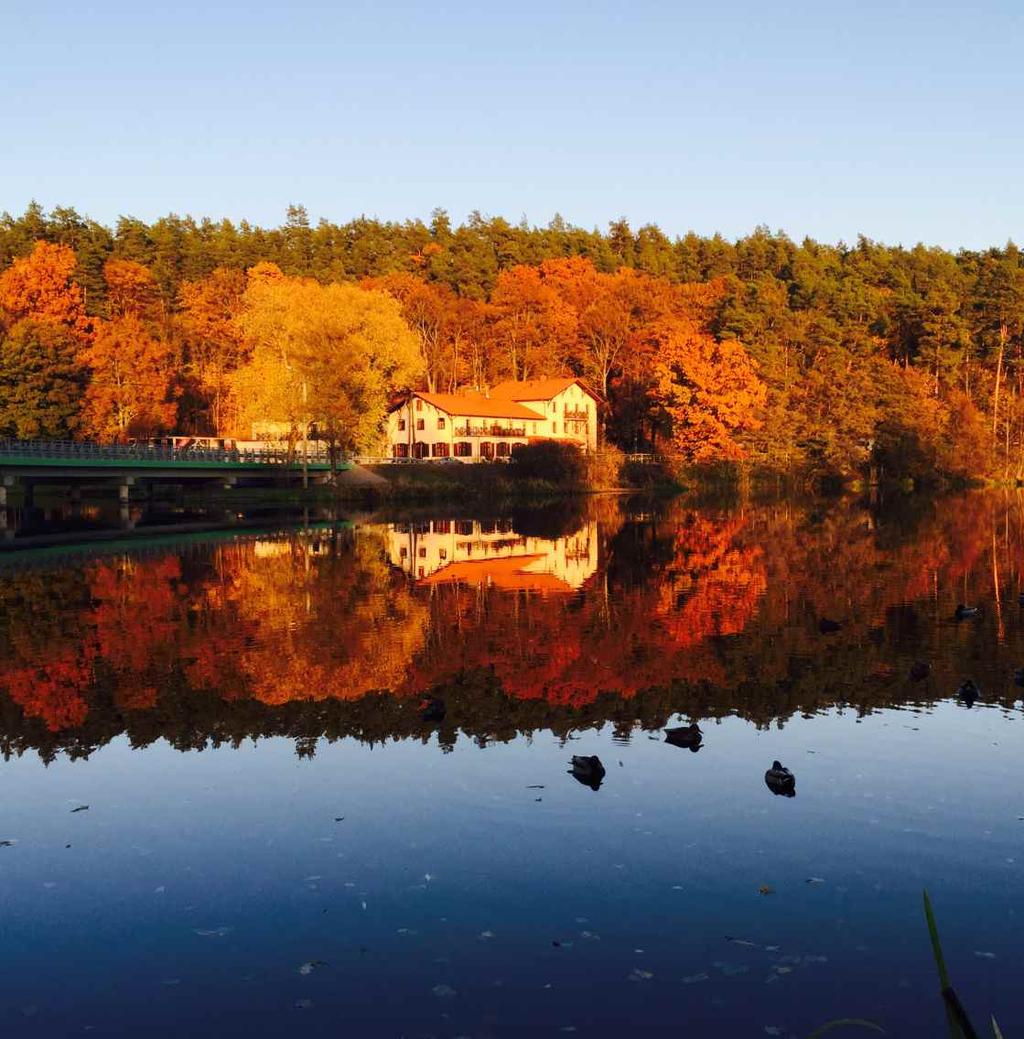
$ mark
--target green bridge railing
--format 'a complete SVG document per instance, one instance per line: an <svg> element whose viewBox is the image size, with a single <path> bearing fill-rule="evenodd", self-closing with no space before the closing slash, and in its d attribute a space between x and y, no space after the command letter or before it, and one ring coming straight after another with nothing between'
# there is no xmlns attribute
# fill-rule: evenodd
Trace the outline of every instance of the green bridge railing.
<svg viewBox="0 0 1024 1039"><path fill-rule="evenodd" d="M0 439L0 465L5 458L36 461L40 463L70 461L81 463L95 462L99 464L143 462L147 463L188 464L193 466L198 463L271 466L301 469L304 463L319 468L330 465L330 457L323 453L309 453L305 458L300 454L277 450L242 451L229 449L175 448L169 445L127 444L101 444L83 441L24 440Z"/></svg>

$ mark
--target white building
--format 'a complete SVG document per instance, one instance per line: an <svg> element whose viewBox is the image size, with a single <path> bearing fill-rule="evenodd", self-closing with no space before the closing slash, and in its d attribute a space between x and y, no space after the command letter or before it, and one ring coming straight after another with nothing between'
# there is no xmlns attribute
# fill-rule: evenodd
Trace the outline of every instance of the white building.
<svg viewBox="0 0 1024 1039"><path fill-rule="evenodd" d="M576 443L584 450L595 450L597 442L597 396L576 378L559 378L500 383L487 394L468 392L457 394L415 392L391 410L388 417L387 444L390 456L397 458L454 458L466 461L475 461L508 458L515 445L547 440L554 440Z"/></svg>
<svg viewBox="0 0 1024 1039"><path fill-rule="evenodd" d="M513 530L511 521L438 520L427 522L390 525L388 535L390 562L423 584L430 585L453 582L471 585L487 585L509 590L523 589L555 593L576 591L596 572L598 565L598 535L596 522L586 522L573 534L555 538L546 538L517 534Z"/></svg>

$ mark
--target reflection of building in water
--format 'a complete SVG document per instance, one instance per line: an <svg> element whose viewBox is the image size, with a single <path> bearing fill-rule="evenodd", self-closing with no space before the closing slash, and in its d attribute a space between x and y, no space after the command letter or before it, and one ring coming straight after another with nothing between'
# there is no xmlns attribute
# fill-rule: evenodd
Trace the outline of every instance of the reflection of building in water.
<svg viewBox="0 0 1024 1039"><path fill-rule="evenodd" d="M426 585L450 581L474 584L486 583L500 588L563 592L580 588L598 567L598 543L596 522L585 523L576 533L556 538L545 538L514 533L511 521L444 520L428 522L390 525L388 534L390 562Z"/></svg>

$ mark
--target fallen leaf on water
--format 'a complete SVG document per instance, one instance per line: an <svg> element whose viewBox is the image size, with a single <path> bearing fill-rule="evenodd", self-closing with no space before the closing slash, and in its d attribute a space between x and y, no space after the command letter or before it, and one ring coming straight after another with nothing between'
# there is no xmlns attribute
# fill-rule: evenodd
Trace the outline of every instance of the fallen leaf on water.
<svg viewBox="0 0 1024 1039"><path fill-rule="evenodd" d="M450 986L442 983L434 986L432 989L433 994L440 998L448 998L456 996L457 994L456 990Z"/></svg>
<svg viewBox="0 0 1024 1039"><path fill-rule="evenodd" d="M996 957L994 953L985 951L981 951L975 950L974 955L977 957L987 959L995 959Z"/></svg>
<svg viewBox="0 0 1024 1039"><path fill-rule="evenodd" d="M655 976L652 972L638 968L634 968L626 978L631 981L640 981L649 980Z"/></svg>
<svg viewBox="0 0 1024 1039"><path fill-rule="evenodd" d="M327 962L318 959L305 962L298 968L298 972L302 975L308 975L320 967L328 966Z"/></svg>
<svg viewBox="0 0 1024 1039"><path fill-rule="evenodd" d="M229 934L234 929L228 925L211 929L195 929L194 933L203 937L223 937Z"/></svg>
<svg viewBox="0 0 1024 1039"><path fill-rule="evenodd" d="M821 884L825 883L825 879L818 877L811 877L807 878L805 882L809 884Z"/></svg>
<svg viewBox="0 0 1024 1039"><path fill-rule="evenodd" d="M700 973L683 977L682 982L687 985L704 981L709 979L709 975L705 973Z"/></svg>
<svg viewBox="0 0 1024 1039"><path fill-rule="evenodd" d="M775 890L772 886L768 885L762 885L758 888L759 894L765 896L774 894Z"/></svg>
<svg viewBox="0 0 1024 1039"><path fill-rule="evenodd" d="M478 935L481 940L488 940L495 937L495 933L489 930L485 930Z"/></svg>

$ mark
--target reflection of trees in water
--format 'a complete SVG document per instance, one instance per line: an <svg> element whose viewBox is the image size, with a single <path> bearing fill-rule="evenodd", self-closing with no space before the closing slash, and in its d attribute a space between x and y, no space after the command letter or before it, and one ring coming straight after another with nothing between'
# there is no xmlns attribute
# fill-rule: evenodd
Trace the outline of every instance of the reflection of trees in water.
<svg viewBox="0 0 1024 1039"><path fill-rule="evenodd" d="M383 529L368 527L93 561L75 569L11 571L0 585L0 648L6 665L0 679L0 727L7 749L67 747L82 753L123 731L140 744L162 736L181 747L279 732L307 742L321 734L377 739L424 734L408 699L424 687L441 686L451 708L442 733L504 739L539 727L561 732L611 719L625 732L635 723L660 726L676 711L706 718L736 713L762 724L841 703L865 710L926 697L945 698L1001 638L1024 656L1017 599L1024 541L1019 497L977 494L908 511L869 510L846 501L828 507L775 503L718 510L676 504L625 524L618 503L600 501L601 567L580 592L572 595L455 584L421 587L387 565ZM956 626L950 619L957 600L987 604L981 622ZM933 661L932 679L914 687L905 676L916 656ZM815 622L825 614L844 622L838 634L822 637ZM1010 684L985 696L1011 706L1016 696Z"/></svg>

